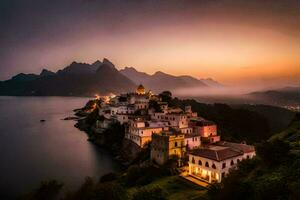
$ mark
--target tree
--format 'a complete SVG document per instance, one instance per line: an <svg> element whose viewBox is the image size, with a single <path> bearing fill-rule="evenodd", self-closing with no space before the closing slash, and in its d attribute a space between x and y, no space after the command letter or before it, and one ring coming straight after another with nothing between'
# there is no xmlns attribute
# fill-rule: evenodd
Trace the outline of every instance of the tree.
<svg viewBox="0 0 300 200"><path fill-rule="evenodd" d="M93 199L114 200L127 200L128 198L127 192L126 191L120 184L112 182L105 182L107 183L102 183L98 185L95 191L95 194Z"/></svg>
<svg viewBox="0 0 300 200"><path fill-rule="evenodd" d="M287 159L289 151L290 151L290 145L286 142L283 141L279 139L274 139L276 140L266 141L268 142L265 141L261 143L256 146L257 155L260 156L265 163L270 166L274 166L281 163L283 161Z"/></svg>
<svg viewBox="0 0 300 200"><path fill-rule="evenodd" d="M32 200L53 200L57 198L63 186L63 183L61 183L56 180L50 180L48 181L42 181L39 187L34 192Z"/></svg>
<svg viewBox="0 0 300 200"><path fill-rule="evenodd" d="M159 96L162 100L164 102L171 103L172 99L172 93L169 91L163 91L163 92L159 94Z"/></svg>

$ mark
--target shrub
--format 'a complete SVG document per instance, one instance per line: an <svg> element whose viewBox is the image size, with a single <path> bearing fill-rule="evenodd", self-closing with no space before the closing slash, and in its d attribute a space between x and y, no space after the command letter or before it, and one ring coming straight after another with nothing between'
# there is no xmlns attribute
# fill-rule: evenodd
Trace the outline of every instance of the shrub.
<svg viewBox="0 0 300 200"><path fill-rule="evenodd" d="M109 173L104 175L100 178L100 182L102 182L100 183L107 182L113 181L117 179L117 175L114 173Z"/></svg>
<svg viewBox="0 0 300 200"><path fill-rule="evenodd" d="M157 186L153 186L155 187L143 187L139 189L136 193L134 193L132 200L166 200L166 192L161 188Z"/></svg>

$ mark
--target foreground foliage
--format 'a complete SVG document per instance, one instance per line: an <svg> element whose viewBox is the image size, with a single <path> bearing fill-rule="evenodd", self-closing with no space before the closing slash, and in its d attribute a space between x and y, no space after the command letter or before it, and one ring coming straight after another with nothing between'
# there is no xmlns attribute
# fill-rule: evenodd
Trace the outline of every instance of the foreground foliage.
<svg viewBox="0 0 300 200"><path fill-rule="evenodd" d="M265 199L288 199L292 200L300 199L300 154L298 145L300 140L299 134L300 132L300 117L299 114L287 130L275 135L267 141L262 142L256 145L257 147L257 158L250 160L246 160L240 163L237 170L232 170L222 183L211 186L209 193L210 199L256 199L260 200Z"/></svg>

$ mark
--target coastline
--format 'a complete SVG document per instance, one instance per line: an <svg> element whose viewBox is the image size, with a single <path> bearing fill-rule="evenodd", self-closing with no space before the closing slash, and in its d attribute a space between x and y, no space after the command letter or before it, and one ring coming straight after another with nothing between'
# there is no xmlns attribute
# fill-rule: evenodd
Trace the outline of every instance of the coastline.
<svg viewBox="0 0 300 200"><path fill-rule="evenodd" d="M124 168L128 168L143 150L134 143L127 139L123 137L120 138L121 142L113 142L108 138L106 136L106 132L116 131L109 128L102 132L98 131L95 127L87 122L87 117L92 113L88 113L84 110L88 109L85 107L78 109L74 109L75 116L80 117L77 121L74 126L75 127L87 135L87 140L92 143L99 147L109 151L113 158L115 160ZM122 136L125 132L125 127L117 123L111 125L118 128Z"/></svg>

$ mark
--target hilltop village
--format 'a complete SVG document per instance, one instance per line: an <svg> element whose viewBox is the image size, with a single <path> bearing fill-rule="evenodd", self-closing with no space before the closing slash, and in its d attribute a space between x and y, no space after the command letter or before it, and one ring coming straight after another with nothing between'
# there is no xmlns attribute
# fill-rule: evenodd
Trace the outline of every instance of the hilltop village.
<svg viewBox="0 0 300 200"><path fill-rule="evenodd" d="M86 112L91 113L96 111L97 119L93 124L92 130L94 135L110 134L107 130L119 123L124 129L124 135L122 139L128 146L124 148L134 147L139 152L146 148L150 148L150 157L148 158L153 166L163 166L170 160L176 160L176 164L183 172L185 176L196 180L200 180L208 183L219 182L229 173L229 169L235 167L237 163L244 159L250 159L255 155L255 151L254 147L243 143L235 143L222 141L216 124L203 118L196 113L192 111L191 106L187 106L183 109L169 105L168 102L163 101L162 95L156 95L147 90L140 84L135 92L125 94L106 96L97 96L95 101ZM167 97L172 95L167 91L162 94Z"/></svg>

